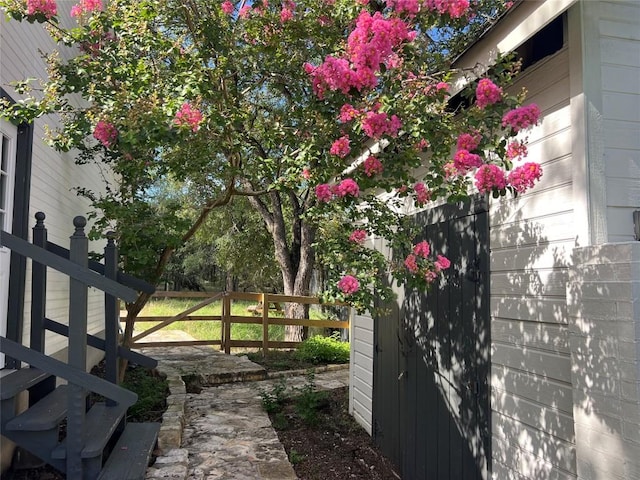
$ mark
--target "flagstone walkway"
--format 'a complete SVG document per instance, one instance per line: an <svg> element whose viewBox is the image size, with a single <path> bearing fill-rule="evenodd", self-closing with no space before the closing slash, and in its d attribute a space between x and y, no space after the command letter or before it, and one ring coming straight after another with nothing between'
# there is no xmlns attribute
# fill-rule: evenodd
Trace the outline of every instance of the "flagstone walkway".
<svg viewBox="0 0 640 480"><path fill-rule="evenodd" d="M288 372L270 376L261 366L249 361L246 357L228 356L210 347L162 347L144 349L143 353L158 359L158 371L167 375L170 387L170 394L158 441L158 456L153 466L148 469L146 479L197 480L288 480L297 478L267 414L262 407L260 391L269 391L281 376L287 376L285 383L288 390L301 387L308 381L303 371ZM334 366L327 369L317 369L314 380L318 389L340 388L348 385L348 370L342 366ZM185 332L167 331L153 334L165 341L191 339ZM188 393L183 378L189 382L191 389L201 387L200 393ZM149 341L155 340L152 334Z"/></svg>

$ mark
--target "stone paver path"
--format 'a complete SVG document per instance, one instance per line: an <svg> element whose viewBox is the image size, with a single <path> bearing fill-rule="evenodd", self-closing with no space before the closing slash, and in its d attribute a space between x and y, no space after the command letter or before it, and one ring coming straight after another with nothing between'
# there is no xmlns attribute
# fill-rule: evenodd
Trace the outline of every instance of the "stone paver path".
<svg viewBox="0 0 640 480"><path fill-rule="evenodd" d="M297 478L267 414L262 407L261 391L269 392L280 379L274 378L258 381L248 381L257 376L256 365L244 358L224 355L207 347L173 347L157 349L147 349L145 353L159 359L159 371L167 374L171 387L171 394L168 400L169 408L165 415L159 441L160 455L147 473L147 480L161 479L182 480L288 480ZM331 389L348 386L348 369L339 369L315 373L314 383L318 389ZM180 378L185 375L199 375L205 385L210 382L215 386L204 386L199 394L187 394ZM288 391L304 386L308 381L305 375L286 376L284 381ZM221 377L236 382L219 384L212 372L217 372ZM184 332L172 333L173 340L186 338ZM239 376L240 371L247 372Z"/></svg>

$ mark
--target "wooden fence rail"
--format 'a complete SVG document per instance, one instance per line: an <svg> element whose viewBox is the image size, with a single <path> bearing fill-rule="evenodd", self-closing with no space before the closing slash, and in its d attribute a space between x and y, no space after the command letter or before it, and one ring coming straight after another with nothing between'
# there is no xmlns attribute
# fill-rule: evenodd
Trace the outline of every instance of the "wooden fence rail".
<svg viewBox="0 0 640 480"><path fill-rule="evenodd" d="M158 324L134 336L130 348L205 345L218 346L229 355L232 347L261 347L264 355L271 348L295 348L301 342L279 341L273 341L269 339L269 325L284 325L325 328L348 329L351 321L300 319L274 317L269 315L272 309L264 307L274 305L278 311L281 303L292 303L314 305L348 307L350 319L352 311L348 305L342 302L330 303L322 303L320 299L316 297L260 293L234 292L220 292L216 293L198 292L156 292L153 296L157 298L203 298L201 302L172 317L162 316L144 316L136 318L136 322L159 322ZM221 322L221 334L219 339L179 341L140 342L139 340L177 321L202 321ZM231 326L233 324L253 324L262 325L262 340L232 340L231 335ZM231 314L231 303L235 300L255 301L259 303L253 311L261 316L252 315L240 316ZM222 300L222 315L191 315L196 311L218 300ZM121 322L126 319L123 315Z"/></svg>

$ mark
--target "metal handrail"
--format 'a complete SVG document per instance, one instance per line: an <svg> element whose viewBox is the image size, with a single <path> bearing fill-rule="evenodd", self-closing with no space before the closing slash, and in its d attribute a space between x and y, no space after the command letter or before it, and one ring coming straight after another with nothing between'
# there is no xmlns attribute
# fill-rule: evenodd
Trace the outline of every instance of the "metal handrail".
<svg viewBox="0 0 640 480"><path fill-rule="evenodd" d="M128 407L136 403L138 397L135 393L125 389L91 374L10 340L4 337L0 337L0 351L11 357L19 360L57 377L62 378L89 391L97 393L105 397L113 400Z"/></svg>
<svg viewBox="0 0 640 480"><path fill-rule="evenodd" d="M96 288L104 292L129 302L133 302L137 299L137 295L136 291L120 284L117 281L109 279L100 275L88 268L85 268L73 262L47 250L32 244L3 230L0 230L0 246L4 246L19 254L30 258L34 261L41 264L54 269L68 276L85 284Z"/></svg>

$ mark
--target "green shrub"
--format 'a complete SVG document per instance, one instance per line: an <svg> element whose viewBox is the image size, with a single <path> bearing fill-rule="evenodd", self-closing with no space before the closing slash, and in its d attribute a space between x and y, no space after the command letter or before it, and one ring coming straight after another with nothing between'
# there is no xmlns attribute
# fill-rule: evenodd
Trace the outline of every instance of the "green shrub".
<svg viewBox="0 0 640 480"><path fill-rule="evenodd" d="M348 342L343 342L339 340L339 333L336 332L329 337L318 336L311 337L303 342L297 350L297 357L301 360L313 363L348 363L350 354L350 346Z"/></svg>
<svg viewBox="0 0 640 480"><path fill-rule="evenodd" d="M271 413L279 412L282 408L285 398L286 382L283 376L277 382L273 384L270 391L265 390L261 388L259 390L259 394L261 398L263 407L266 412Z"/></svg>

